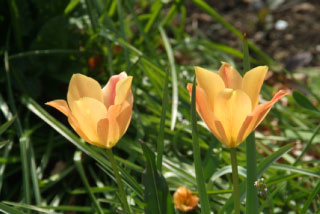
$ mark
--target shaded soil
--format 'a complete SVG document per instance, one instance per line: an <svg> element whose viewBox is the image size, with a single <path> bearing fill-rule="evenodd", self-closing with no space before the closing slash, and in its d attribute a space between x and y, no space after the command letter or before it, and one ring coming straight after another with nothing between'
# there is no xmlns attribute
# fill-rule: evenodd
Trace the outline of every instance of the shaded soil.
<svg viewBox="0 0 320 214"><path fill-rule="evenodd" d="M295 0L286 1L276 0L265 1L259 0L226 0L222 1L215 1L214 6L212 2L210 5L218 11L225 19L242 32L246 32L249 38L257 44L261 49L278 62L282 63L288 70L293 71L300 67L307 67L320 66L320 1L316 0L307 0L309 1ZM228 45L239 49L239 40L226 29L209 16L198 10L191 10L191 24L204 32L213 41Z"/></svg>

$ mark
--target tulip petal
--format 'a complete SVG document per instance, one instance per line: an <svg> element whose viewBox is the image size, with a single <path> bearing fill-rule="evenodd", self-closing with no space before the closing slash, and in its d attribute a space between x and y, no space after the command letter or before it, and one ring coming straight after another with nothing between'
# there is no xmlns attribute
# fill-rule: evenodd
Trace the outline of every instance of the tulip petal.
<svg viewBox="0 0 320 214"><path fill-rule="evenodd" d="M125 101L123 104L119 105L112 105L109 109L107 118L100 120L98 124L98 134L102 142L104 142L104 147L108 148L112 148L119 140L124 134L126 131L130 123L132 112L132 105Z"/></svg>
<svg viewBox="0 0 320 214"><path fill-rule="evenodd" d="M210 130L216 137L219 141L224 142L228 141L227 140L224 129L223 128L220 121L219 122L216 116L215 116L213 112L213 108L210 106L207 95L203 89L197 86L196 89L196 105L197 111L202 119ZM191 98L192 95L192 88L193 84L188 84L187 87L188 90Z"/></svg>
<svg viewBox="0 0 320 214"><path fill-rule="evenodd" d="M96 144L90 140L84 133L81 129L79 124L78 122L72 114L69 114L68 119L68 121L71 126L78 135L87 142L92 144Z"/></svg>
<svg viewBox="0 0 320 214"><path fill-rule="evenodd" d="M45 104L55 108L61 112L66 116L68 116L70 112L70 110L68 106L66 101L61 99L62 100L56 100L45 103Z"/></svg>
<svg viewBox="0 0 320 214"><path fill-rule="evenodd" d="M239 132L239 134L236 140L241 142L259 125L266 116L274 104L280 99L287 94L286 93L286 92L281 90L269 101L265 103L261 104L249 115L248 116L242 126Z"/></svg>
<svg viewBox="0 0 320 214"><path fill-rule="evenodd" d="M108 82L105 86L102 91L103 91L104 103L107 108L109 108L109 106L114 104L116 93L116 86L118 82L122 79L126 78L127 76L126 72L121 72L120 74L111 76Z"/></svg>
<svg viewBox="0 0 320 214"><path fill-rule="evenodd" d="M119 127L120 138L122 137L128 128L131 120L132 114L132 104L127 103L129 102L124 102L122 105L121 111L116 119L117 123Z"/></svg>
<svg viewBox="0 0 320 214"><path fill-rule="evenodd" d="M242 86L242 90L246 93L247 93L251 100L252 104L252 109L255 109L258 104L259 100L259 96L260 92L262 86L266 75L268 70L268 67L266 66L259 66L257 67L252 69L245 74L243 78Z"/></svg>
<svg viewBox="0 0 320 214"><path fill-rule="evenodd" d="M93 98L87 97L85 97L75 101L70 106L72 114L76 119L78 122L79 126L83 133L88 137L91 142L99 142L100 140L97 133L97 128L98 122L102 119L107 117L107 110L102 102L100 102Z"/></svg>
<svg viewBox="0 0 320 214"><path fill-rule="evenodd" d="M222 124L224 130L228 140L229 141L225 142L228 147L232 148L236 146L237 142L236 142L239 131L243 123L246 118L252 111L251 106L251 101L247 94L241 90L237 89L238 90L234 90L226 88L217 95L214 105L214 113L218 119Z"/></svg>
<svg viewBox="0 0 320 214"><path fill-rule="evenodd" d="M91 78L81 74L74 74L71 79L69 85L67 97L67 100L70 107L71 103L84 97L89 97L97 100L101 102L103 102L103 97L101 87L99 83L95 80Z"/></svg>
<svg viewBox="0 0 320 214"><path fill-rule="evenodd" d="M209 102L210 106L213 107L215 98L218 93L225 88L225 85L222 79L217 73L204 69L200 67L195 67L195 70L197 81L198 86L204 90L207 95Z"/></svg>
<svg viewBox="0 0 320 214"><path fill-rule="evenodd" d="M104 118L99 121L97 127L98 136L99 136L101 142L101 146L108 149L112 148L113 144L109 139L109 134L114 130L109 130L113 128L109 123L109 119L108 118Z"/></svg>
<svg viewBox="0 0 320 214"><path fill-rule="evenodd" d="M223 80L226 88L230 88L235 90L237 89L241 89L242 87L242 78L241 76L235 68L229 64L224 62L222 62L222 64L218 72L218 73Z"/></svg>
<svg viewBox="0 0 320 214"><path fill-rule="evenodd" d="M61 112L66 116L68 117L68 121L71 126L75 131L78 135L86 141L91 143L87 136L81 130L78 122L71 113L71 112L68 106L66 101L64 100L56 100L48 102L45 104L51 106L55 108Z"/></svg>
<svg viewBox="0 0 320 214"><path fill-rule="evenodd" d="M115 105L123 103L127 99L131 92L132 76L128 76L128 77L122 79L117 83L116 88L116 93L115 97L114 102Z"/></svg>

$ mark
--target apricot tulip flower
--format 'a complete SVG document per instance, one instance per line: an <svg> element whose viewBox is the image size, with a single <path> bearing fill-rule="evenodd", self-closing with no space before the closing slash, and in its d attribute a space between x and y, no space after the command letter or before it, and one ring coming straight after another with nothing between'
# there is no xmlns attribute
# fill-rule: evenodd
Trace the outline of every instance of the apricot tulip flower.
<svg viewBox="0 0 320 214"><path fill-rule="evenodd" d="M183 212L187 212L194 209L197 205L199 200L198 196L192 194L190 190L188 188L184 187L179 187L175 192L173 196L173 199L175 208Z"/></svg>
<svg viewBox="0 0 320 214"><path fill-rule="evenodd" d="M77 134L89 143L98 146L105 148L112 148L125 133L129 125L132 116L133 96L131 90L132 77L127 75L124 71L118 75L112 76L103 89L97 81L91 78L81 74L74 74L70 81L67 96L67 101L63 100L56 100L46 103L46 104L55 108L68 117L68 121Z"/></svg>
<svg viewBox="0 0 320 214"><path fill-rule="evenodd" d="M196 94L196 101L197 111L210 130L216 137L221 142L228 147L231 148L237 147L262 121L275 103L286 94L284 91L280 91L269 101L262 104L258 105L259 95L263 82L268 70L268 66L258 66L245 73L243 77L230 65L222 61L222 65L217 73L199 67L195 67L196 79L197 79ZM192 84L188 84L187 88L190 94L192 93Z"/></svg>

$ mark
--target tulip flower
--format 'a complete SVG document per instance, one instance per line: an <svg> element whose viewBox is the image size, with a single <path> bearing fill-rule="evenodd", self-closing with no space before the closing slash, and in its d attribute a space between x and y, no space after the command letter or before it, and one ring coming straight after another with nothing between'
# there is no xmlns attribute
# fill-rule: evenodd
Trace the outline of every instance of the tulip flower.
<svg viewBox="0 0 320 214"><path fill-rule="evenodd" d="M127 75L124 71L118 75L113 75L103 89L97 81L91 78L81 74L74 74L71 79L69 84L67 96L67 101L63 100L56 100L48 102L46 104L55 108L68 117L68 121L77 134L90 144L109 149L113 147L124 134L129 126L132 114L133 98L131 90L132 77Z"/></svg>
<svg viewBox="0 0 320 214"><path fill-rule="evenodd" d="M192 195L191 191L188 188L184 187L179 187L175 192L173 196L173 199L175 208L183 212L187 212L194 209L197 206L199 199L196 195Z"/></svg>
<svg viewBox="0 0 320 214"><path fill-rule="evenodd" d="M268 70L268 66L258 66L245 73L243 77L230 65L222 61L222 65L217 73L199 67L195 67L195 70L197 82L196 91L196 105L197 111L202 119L210 130L216 137L221 142L226 146L230 148L234 148L244 141L249 134L258 126L268 113L273 105L286 94L284 91L280 91L269 101L262 104L258 105L259 95L263 82ZM187 88L190 94L192 93L192 84L188 84Z"/></svg>

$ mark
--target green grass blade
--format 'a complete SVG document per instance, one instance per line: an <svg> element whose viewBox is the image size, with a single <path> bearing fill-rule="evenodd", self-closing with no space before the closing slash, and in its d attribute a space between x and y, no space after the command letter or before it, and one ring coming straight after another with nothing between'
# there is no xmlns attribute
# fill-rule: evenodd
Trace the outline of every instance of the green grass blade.
<svg viewBox="0 0 320 214"><path fill-rule="evenodd" d="M0 126L0 135L6 131L12 124L15 120L16 118L16 116L14 116L14 117Z"/></svg>
<svg viewBox="0 0 320 214"><path fill-rule="evenodd" d="M41 205L42 203L42 199L39 186L39 181L38 174L36 168L36 160L35 162L36 157L34 153L34 150L32 146L31 142L29 142L29 153L28 151L30 170L31 180L33 188L34 198L35 196L36 205ZM30 139L28 136L27 140L30 141Z"/></svg>
<svg viewBox="0 0 320 214"><path fill-rule="evenodd" d="M21 125L19 117L17 115L15 122L14 122L19 138L20 155L22 160L21 159L22 171L23 187L24 197L24 201L28 204L32 203L31 202L30 181L30 173L28 155L27 157L28 151L27 149L28 147L23 140L22 135L23 137L23 132L22 125ZM6 50L4 56L4 61L6 74L8 90L9 104L13 113L13 114L17 114L17 110L15 104L14 96L13 95L11 83L10 72L8 53Z"/></svg>
<svg viewBox="0 0 320 214"><path fill-rule="evenodd" d="M95 208L98 213L102 214L104 213L101 207L94 194L91 190L91 188L88 181L86 176L85 173L84 169L82 165L81 158L81 152L79 151L75 151L73 160L74 158L75 165L77 169L81 179L92 201Z"/></svg>
<svg viewBox="0 0 320 214"><path fill-rule="evenodd" d="M2 211L3 213L10 214L14 214L12 213L19 214L25 214L25 213L17 209L11 207L5 204L0 202L0 211Z"/></svg>
<svg viewBox="0 0 320 214"><path fill-rule="evenodd" d="M317 135L320 130L320 126L318 126L314 132L312 136L305 146L300 154L296 159L293 165L296 166L299 162L303 156L309 148L311 145L313 141Z"/></svg>
<svg viewBox="0 0 320 214"><path fill-rule="evenodd" d="M168 87L169 73L167 70L164 85L163 95L162 104L161 117L160 122L160 126L157 141L157 160L156 165L157 163L157 168L161 173L162 169L162 161L164 142L165 124L166 113L167 109L168 99Z"/></svg>
<svg viewBox="0 0 320 214"><path fill-rule="evenodd" d="M148 33L151 28L154 24L156 19L157 19L158 16L161 11L162 7L162 3L161 1L157 1L152 5L151 10L151 16L149 20L145 26L144 30L146 34Z"/></svg>
<svg viewBox="0 0 320 214"><path fill-rule="evenodd" d="M65 9L64 12L66 14L70 13L75 7L79 4L80 0L71 0Z"/></svg>
<svg viewBox="0 0 320 214"><path fill-rule="evenodd" d="M9 141L6 145L3 152L2 157L3 159L7 159L9 156L10 152L12 149L13 145L13 141L11 140L9 140ZM6 167L6 163L4 163L0 165L0 194L3 186L3 182L5 174L4 174Z"/></svg>
<svg viewBox="0 0 320 214"><path fill-rule="evenodd" d="M120 25L121 36L124 41L127 41L127 37L126 35L124 22L123 17L123 11L122 4L122 0L117 0L117 7L118 17ZM127 47L124 47L124 51L126 63L126 70L129 71L130 65L130 60L129 51Z"/></svg>
<svg viewBox="0 0 320 214"><path fill-rule="evenodd" d="M197 123L196 110L196 89L195 91L196 85L196 81L194 77L192 91L191 108L192 128L193 153L194 159L195 170L196 174L197 186L199 194L201 207L201 213L204 214L210 214L210 207L208 197L206 190L204 177L202 168L201 157L198 139Z"/></svg>
<svg viewBox="0 0 320 214"><path fill-rule="evenodd" d="M278 169L283 170L287 172L294 172L302 174L307 176L311 176L315 177L320 178L320 173L318 172L313 172L313 171L301 168L298 168L294 166L282 164L277 164L275 163L271 165L270 168Z"/></svg>
<svg viewBox="0 0 320 214"><path fill-rule="evenodd" d="M173 53L169 40L163 28L159 26L159 30L164 43L164 44L167 54L170 66L172 81L172 101L171 120L171 130L173 130L174 129L177 117L178 109L178 89L177 76Z"/></svg>
<svg viewBox="0 0 320 214"><path fill-rule="evenodd" d="M87 9L87 12L89 16L93 32L95 33L97 32L98 24L97 17L95 17L95 12L92 4L92 0L85 0L86 5Z"/></svg>
<svg viewBox="0 0 320 214"><path fill-rule="evenodd" d="M306 212L309 207L314 199L317 197L319 197L318 193L320 192L320 180L319 180L317 185L310 194L308 198L304 204L302 209L300 213L308 213Z"/></svg>

